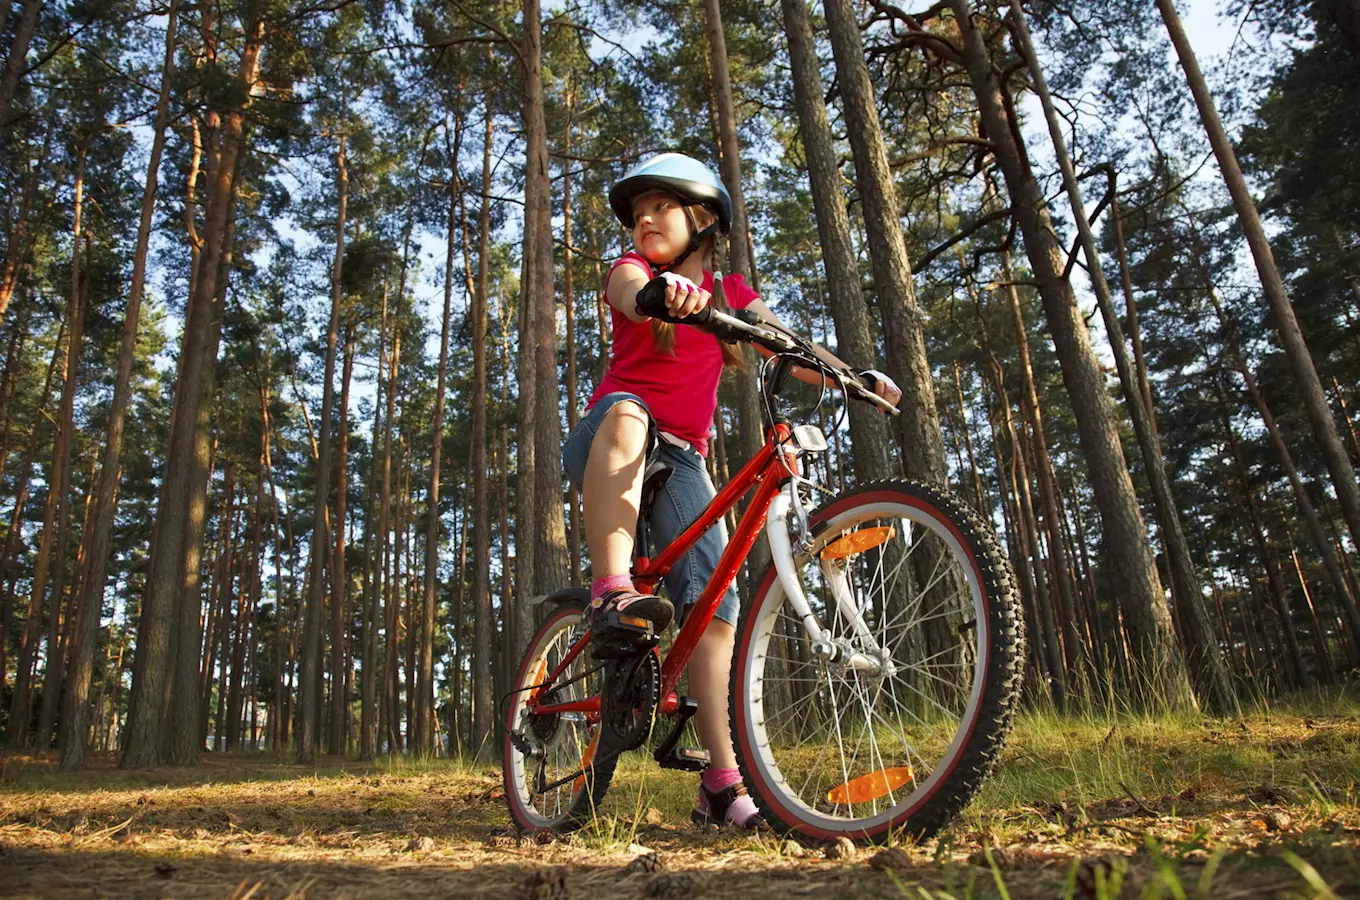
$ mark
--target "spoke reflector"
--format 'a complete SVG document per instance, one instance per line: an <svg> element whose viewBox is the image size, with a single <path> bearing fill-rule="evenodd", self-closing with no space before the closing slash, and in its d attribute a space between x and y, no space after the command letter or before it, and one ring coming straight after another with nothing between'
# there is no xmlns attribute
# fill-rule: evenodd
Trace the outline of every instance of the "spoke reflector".
<svg viewBox="0 0 1360 900"><path fill-rule="evenodd" d="M840 559L859 554L885 543L894 537L895 529L891 526L879 526L875 527L862 528L847 534L828 545L819 553L822 559Z"/></svg>
<svg viewBox="0 0 1360 900"><path fill-rule="evenodd" d="M537 699L542 689L542 685L548 671L546 656L537 662L529 684L534 687L529 699L530 704L534 703Z"/></svg>
<svg viewBox="0 0 1360 900"><path fill-rule="evenodd" d="M908 783L912 777L912 768L908 765L876 771L856 778L829 790L826 796L829 803L839 805L868 802L884 796Z"/></svg>
<svg viewBox="0 0 1360 900"><path fill-rule="evenodd" d="M593 762L598 747L599 739L599 731L597 730L583 755L580 768L585 769L589 769ZM574 780L572 790L573 796L581 790L585 784L585 774L583 773Z"/></svg>

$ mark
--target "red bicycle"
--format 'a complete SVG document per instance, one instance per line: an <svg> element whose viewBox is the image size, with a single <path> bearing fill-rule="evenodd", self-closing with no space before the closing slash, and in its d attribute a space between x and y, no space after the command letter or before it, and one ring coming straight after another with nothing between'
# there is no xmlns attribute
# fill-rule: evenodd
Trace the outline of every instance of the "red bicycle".
<svg viewBox="0 0 1360 900"><path fill-rule="evenodd" d="M653 755L663 767L698 771L707 761L706 752L677 747L696 702L676 692L690 655L764 526L773 558L738 626L730 690L731 727L742 776L766 820L779 830L819 841L880 839L890 834L930 835L961 811L990 771L1008 733L1019 690L1024 637L1008 561L993 531L978 515L949 493L902 479L867 483L815 504L814 495L829 493L802 473L799 457L827 451L826 437L812 425L792 425L774 410L793 365L819 371L851 397L893 410L853 373L820 360L809 342L775 329L749 313L713 314L701 326L724 339L749 341L771 352L761 370L767 441L687 530L654 557L637 556L632 574L639 589L653 589L673 564L750 491L754 491L715 572L663 657L655 638L625 657L593 653L584 590L562 590L538 600L547 611L529 646L507 699L504 775L507 802L516 825L526 832L568 832L589 821L609 787L619 756L654 739ZM644 505L669 472L649 470L643 488Z"/></svg>

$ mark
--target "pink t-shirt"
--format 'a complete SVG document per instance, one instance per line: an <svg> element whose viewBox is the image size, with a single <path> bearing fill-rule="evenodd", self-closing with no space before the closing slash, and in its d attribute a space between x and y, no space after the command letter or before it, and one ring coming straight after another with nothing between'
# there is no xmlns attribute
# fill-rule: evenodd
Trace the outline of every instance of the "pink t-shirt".
<svg viewBox="0 0 1360 900"><path fill-rule="evenodd" d="M611 357L606 373L590 399L587 410L608 393L625 392L636 394L647 404L658 429L690 442L703 455L707 456L707 445L717 405L717 390L722 368L722 356L717 338L690 326L677 326L674 355L659 351L653 337L651 321L635 322L611 307L612 338ZM732 274L723 277L724 298L731 309L743 309L758 297L740 275ZM642 268L649 279L655 276L645 257L630 251L611 266L608 278L619 265L630 264ZM705 271L702 290L713 291L713 273Z"/></svg>

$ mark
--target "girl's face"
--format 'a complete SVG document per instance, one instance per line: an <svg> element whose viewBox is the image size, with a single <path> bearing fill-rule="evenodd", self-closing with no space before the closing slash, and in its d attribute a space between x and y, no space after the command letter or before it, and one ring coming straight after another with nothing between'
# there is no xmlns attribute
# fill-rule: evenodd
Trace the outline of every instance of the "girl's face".
<svg viewBox="0 0 1360 900"><path fill-rule="evenodd" d="M690 237L689 225L681 200L673 194L662 192L647 193L633 202L634 223L632 237L635 248L652 263L664 263L677 257L688 244Z"/></svg>

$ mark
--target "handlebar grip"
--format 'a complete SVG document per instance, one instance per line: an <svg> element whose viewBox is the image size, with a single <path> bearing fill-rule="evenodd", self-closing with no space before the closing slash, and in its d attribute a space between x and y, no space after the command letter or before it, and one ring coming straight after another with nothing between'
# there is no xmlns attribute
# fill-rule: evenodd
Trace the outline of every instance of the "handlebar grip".
<svg viewBox="0 0 1360 900"><path fill-rule="evenodd" d="M712 313L712 306L707 306L685 317L676 317L670 314L665 299L668 283L664 277L658 276L647 283L638 293L635 300L636 309L640 314L669 323L693 325L702 325L710 320Z"/></svg>

